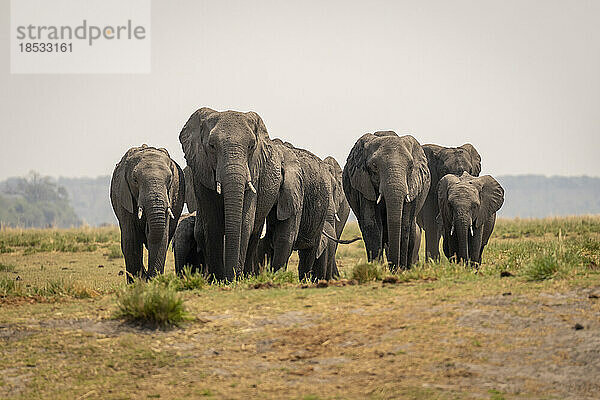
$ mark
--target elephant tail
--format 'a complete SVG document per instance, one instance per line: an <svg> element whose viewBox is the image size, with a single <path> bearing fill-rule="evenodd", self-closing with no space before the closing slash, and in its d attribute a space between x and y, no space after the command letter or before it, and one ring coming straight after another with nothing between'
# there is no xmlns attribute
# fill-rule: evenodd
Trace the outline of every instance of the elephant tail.
<svg viewBox="0 0 600 400"><path fill-rule="evenodd" d="M361 240L361 237L356 237L352 239L348 240L346 240L338 239L328 234L327 232L323 231L323 235L327 237L329 239L339 244L350 244L358 240Z"/></svg>

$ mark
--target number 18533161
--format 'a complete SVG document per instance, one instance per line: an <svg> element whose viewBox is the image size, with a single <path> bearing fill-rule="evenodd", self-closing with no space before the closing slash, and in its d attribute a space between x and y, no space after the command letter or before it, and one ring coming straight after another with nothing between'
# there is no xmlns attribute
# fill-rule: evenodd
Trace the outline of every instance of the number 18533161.
<svg viewBox="0 0 600 400"><path fill-rule="evenodd" d="M72 52L72 43L63 43L41 42L28 42L24 43L19 43L19 48L20 52L25 53L45 53L43 52L52 53L68 53Z"/></svg>

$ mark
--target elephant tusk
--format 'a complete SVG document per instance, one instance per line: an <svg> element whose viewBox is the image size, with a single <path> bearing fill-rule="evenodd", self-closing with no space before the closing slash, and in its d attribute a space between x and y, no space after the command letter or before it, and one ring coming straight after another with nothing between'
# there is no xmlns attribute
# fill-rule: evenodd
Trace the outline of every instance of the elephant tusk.
<svg viewBox="0 0 600 400"><path fill-rule="evenodd" d="M260 239L263 239L266 235L267 232L266 221L263 225L262 231L260 237Z"/></svg>
<svg viewBox="0 0 600 400"><path fill-rule="evenodd" d="M473 232L473 228L471 224L470 229L470 235L473 236L474 236Z"/></svg>
<svg viewBox="0 0 600 400"><path fill-rule="evenodd" d="M251 181L248 181L248 186L253 193L256 194L257 192Z"/></svg>
<svg viewBox="0 0 600 400"><path fill-rule="evenodd" d="M169 208L168 206L167 211L170 217L174 220L175 218L173 213L170 207Z"/></svg>
<svg viewBox="0 0 600 400"><path fill-rule="evenodd" d="M452 225L450 233L450 236L452 236L454 232L454 225Z"/></svg>
<svg viewBox="0 0 600 400"><path fill-rule="evenodd" d="M407 193L406 198L406 202L410 202L411 200L410 201L410 197Z"/></svg>
<svg viewBox="0 0 600 400"><path fill-rule="evenodd" d="M143 210L141 206L139 206L138 211L138 219L141 219L143 212Z"/></svg>
<svg viewBox="0 0 600 400"><path fill-rule="evenodd" d="M337 213L334 214L336 220L339 222L341 222L341 221Z"/></svg>
<svg viewBox="0 0 600 400"><path fill-rule="evenodd" d="M221 185L219 181L217 181L216 184L216 191L220 196L221 192Z"/></svg>
<svg viewBox="0 0 600 400"><path fill-rule="evenodd" d="M379 204L381 202L382 198L382 193L380 193L377 199L377 204Z"/></svg>

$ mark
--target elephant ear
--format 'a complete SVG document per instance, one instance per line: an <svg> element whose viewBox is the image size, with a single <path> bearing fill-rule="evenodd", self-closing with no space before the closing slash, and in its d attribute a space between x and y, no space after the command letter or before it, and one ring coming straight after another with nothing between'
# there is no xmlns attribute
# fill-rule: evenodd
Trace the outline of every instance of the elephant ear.
<svg viewBox="0 0 600 400"><path fill-rule="evenodd" d="M171 203L170 205L173 209L173 211L176 215L180 215L182 211L185 198L186 188L186 184L183 170L180 167L175 161L171 160L172 179L171 184L169 196Z"/></svg>
<svg viewBox="0 0 600 400"><path fill-rule="evenodd" d="M427 158L423 149L416 139L412 136L408 136L413 143L412 151L413 163L412 169L408 178L408 193L411 201L417 198L422 191L428 192L431 180L431 178Z"/></svg>
<svg viewBox="0 0 600 400"><path fill-rule="evenodd" d="M111 192L116 194L117 197L121 206L130 213L134 213L134 201L133 196L129 187L126 176L126 172L127 162L126 157L131 152L128 152L119 163L115 168L115 169L111 183Z"/></svg>
<svg viewBox="0 0 600 400"><path fill-rule="evenodd" d="M440 178L438 171L439 159L439 155L443 147L433 144L426 144L421 146L425 154L430 172L431 184L436 185ZM434 192L438 188L433 187Z"/></svg>
<svg viewBox="0 0 600 400"><path fill-rule="evenodd" d="M262 119L256 112L251 111L246 113L252 122L253 123L254 131L257 137L257 142L263 141L269 138L268 132L264 123Z"/></svg>
<svg viewBox="0 0 600 400"><path fill-rule="evenodd" d="M481 172L481 158L479 154L472 144L468 143L465 144L460 147L464 149L470 154L473 170L469 172L473 176L478 177Z"/></svg>
<svg viewBox="0 0 600 400"><path fill-rule="evenodd" d="M448 198L448 191L451 186L459 182L459 178L452 174L448 174L443 177L439 181L437 190L438 204L443 225L445 226L450 223L452 217L450 213Z"/></svg>
<svg viewBox="0 0 600 400"><path fill-rule="evenodd" d="M185 201L187 205L188 212L192 213L197 210L197 201L195 196L195 192L193 180L193 174L191 168L188 166L186 166L183 171L184 178L185 182Z"/></svg>
<svg viewBox="0 0 600 400"><path fill-rule="evenodd" d="M498 182L493 177L486 175L476 179L477 182L481 185L480 194L480 206L477 218L476 224L478 227L482 225L488 217L499 210L503 204L504 200L504 190Z"/></svg>
<svg viewBox="0 0 600 400"><path fill-rule="evenodd" d="M373 140L374 135L370 134L366 134L357 140L348 157L346 166L349 174L351 186L362 194L368 201L376 201L376 193L367 169L366 160L365 148L368 143Z"/></svg>
<svg viewBox="0 0 600 400"><path fill-rule="evenodd" d="M301 167L296 156L291 154L285 154L281 167L282 183L280 187L277 204L277 220L285 220L296 214L301 212L302 208L303 190Z"/></svg>
<svg viewBox="0 0 600 400"><path fill-rule="evenodd" d="M208 139L209 132L206 126L206 119L212 114L216 112L212 109L205 107L198 110L192 114L184 126L179 137L187 164L190 166L203 185L210 189L215 190L215 180L213 170L209 163L209 159L204 147L203 142Z"/></svg>

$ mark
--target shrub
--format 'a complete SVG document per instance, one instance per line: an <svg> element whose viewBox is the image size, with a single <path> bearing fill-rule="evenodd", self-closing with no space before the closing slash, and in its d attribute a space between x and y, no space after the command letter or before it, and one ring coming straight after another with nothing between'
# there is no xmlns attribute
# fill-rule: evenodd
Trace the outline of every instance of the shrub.
<svg viewBox="0 0 600 400"><path fill-rule="evenodd" d="M201 289L208 284L206 279L203 274L199 273L192 273L192 270L190 266L184 268L183 275L180 280L179 285L179 290L190 290Z"/></svg>
<svg viewBox="0 0 600 400"><path fill-rule="evenodd" d="M132 284L127 286L118 292L116 300L117 306L115 317L139 324L157 327L179 326L183 322L189 318L185 308L183 299L177 292L175 287L171 284L165 284L165 281L153 280L147 283L138 279Z"/></svg>
<svg viewBox="0 0 600 400"><path fill-rule="evenodd" d="M360 283L363 283L375 280L381 280L383 274L381 266L377 264L371 263L366 263L364 262L356 265L355 266L352 271L352 278Z"/></svg>
<svg viewBox="0 0 600 400"><path fill-rule="evenodd" d="M559 271L559 261L555 254L542 254L531 259L524 270L524 274L527 280L534 281L539 281L554 278Z"/></svg>

